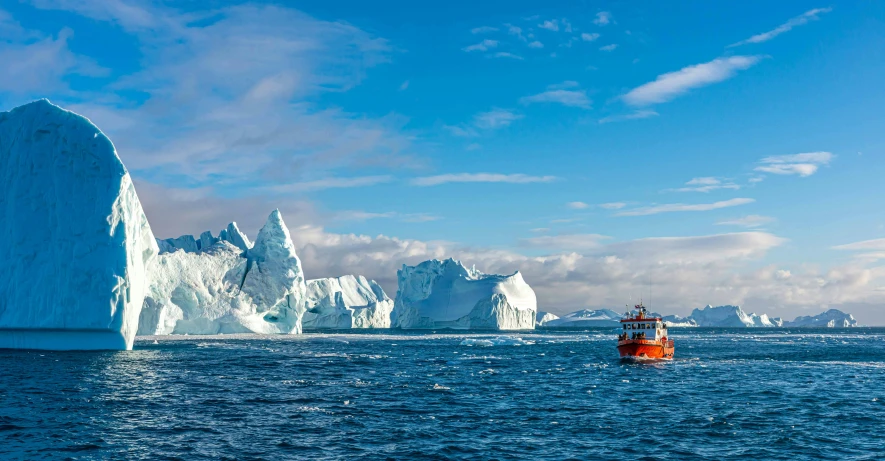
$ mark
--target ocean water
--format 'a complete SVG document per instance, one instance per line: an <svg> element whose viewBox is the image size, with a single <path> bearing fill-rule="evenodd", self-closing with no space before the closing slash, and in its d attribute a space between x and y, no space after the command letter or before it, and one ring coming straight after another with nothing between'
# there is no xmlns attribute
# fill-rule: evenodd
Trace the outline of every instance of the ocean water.
<svg viewBox="0 0 885 461"><path fill-rule="evenodd" d="M675 330L676 360L665 363L622 363L617 357L613 330L549 331L503 335L440 333L309 334L302 337L192 337L139 339L130 352L68 353L0 350L0 459L144 460L411 459L578 459L749 459L758 460L835 459L885 460L885 329L863 328L846 330Z"/></svg>

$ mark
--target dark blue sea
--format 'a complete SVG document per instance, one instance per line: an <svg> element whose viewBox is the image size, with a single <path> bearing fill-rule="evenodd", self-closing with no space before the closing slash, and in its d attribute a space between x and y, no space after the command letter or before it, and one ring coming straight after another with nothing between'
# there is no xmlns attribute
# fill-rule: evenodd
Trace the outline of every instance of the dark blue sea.
<svg viewBox="0 0 885 461"><path fill-rule="evenodd" d="M297 337L191 337L138 339L134 351L89 353L0 351L0 459L167 460L391 459L590 460L715 459L789 460L804 459L862 460L885 459L885 328L862 328L841 330L707 329L675 330L676 359L668 363L623 363L616 358L615 335L610 329L499 334L416 333L320 334Z"/></svg>

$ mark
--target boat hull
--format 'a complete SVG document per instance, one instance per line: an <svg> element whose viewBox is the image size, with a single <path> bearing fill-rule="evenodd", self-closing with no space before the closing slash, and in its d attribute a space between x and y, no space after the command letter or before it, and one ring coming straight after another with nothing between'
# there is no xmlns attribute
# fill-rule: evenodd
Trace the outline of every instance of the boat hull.
<svg viewBox="0 0 885 461"><path fill-rule="evenodd" d="M634 340L633 339L619 341L617 346L621 359L652 359L669 360L673 358L675 349L672 341Z"/></svg>

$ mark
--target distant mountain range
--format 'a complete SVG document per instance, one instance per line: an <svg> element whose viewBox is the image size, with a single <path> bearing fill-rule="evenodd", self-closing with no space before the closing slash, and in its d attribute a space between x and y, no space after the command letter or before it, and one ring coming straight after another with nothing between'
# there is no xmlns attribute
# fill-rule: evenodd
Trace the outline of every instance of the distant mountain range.
<svg viewBox="0 0 885 461"><path fill-rule="evenodd" d="M784 321L778 317L770 317L766 314L747 313L739 306L728 305L715 307L708 305L700 309L694 309L688 317L669 315L651 314L663 318L664 322L673 327L806 327L835 328L854 327L858 326L856 319L850 314L835 309L831 309L814 316L801 316L791 321ZM536 327L571 327L575 328L607 326L617 326L623 314L610 309L600 309L596 310L584 309L560 317L548 312L537 311Z"/></svg>

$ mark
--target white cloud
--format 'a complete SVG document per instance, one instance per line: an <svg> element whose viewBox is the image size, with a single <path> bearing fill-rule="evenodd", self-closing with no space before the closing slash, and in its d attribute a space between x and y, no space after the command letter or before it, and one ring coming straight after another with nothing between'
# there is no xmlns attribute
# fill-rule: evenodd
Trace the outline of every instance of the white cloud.
<svg viewBox="0 0 885 461"><path fill-rule="evenodd" d="M732 182L727 182L723 183L720 179L713 177L700 177L698 178L694 178L686 183L686 187L667 190L673 192L701 192L706 193L711 191L724 189L737 190L742 187Z"/></svg>
<svg viewBox="0 0 885 461"><path fill-rule="evenodd" d="M658 116L659 114L653 110L644 109L642 110L638 110L628 114L611 116L605 117L598 120L600 124L623 121L632 120L644 119Z"/></svg>
<svg viewBox="0 0 885 461"><path fill-rule="evenodd" d="M885 238L881 238L879 239L874 239L840 245L832 247L832 249L840 250L861 251L885 251Z"/></svg>
<svg viewBox="0 0 885 461"><path fill-rule="evenodd" d="M608 44L610 45L606 45L599 48L602 52L603 51L609 52L614 50L619 46L616 44Z"/></svg>
<svg viewBox="0 0 885 461"><path fill-rule="evenodd" d="M594 24L602 26L606 25L610 23L612 17L610 12L603 11L597 13L594 20Z"/></svg>
<svg viewBox="0 0 885 461"><path fill-rule="evenodd" d="M524 104L541 103L556 103L571 107L590 108L591 101L587 96L585 90L569 89L567 88L574 88L578 86L577 82L571 81L567 81L562 83L548 86L547 91L534 95L520 98L520 103Z"/></svg>
<svg viewBox="0 0 885 461"><path fill-rule="evenodd" d="M475 115L473 122L476 127L483 129L496 129L508 126L514 121L521 119L523 116L511 110L495 108L489 111L481 113Z"/></svg>
<svg viewBox="0 0 885 461"><path fill-rule="evenodd" d="M558 20L554 19L552 20L545 20L542 24L538 24L539 29L540 28L545 29L553 31L558 31L559 27Z"/></svg>
<svg viewBox="0 0 885 461"><path fill-rule="evenodd" d="M637 208L620 212L615 216L641 216L672 212L703 211L707 211L729 207L743 205L755 202L755 199L745 198L737 198L713 203L699 204L684 204L680 203L672 204L667 204Z"/></svg>
<svg viewBox="0 0 885 461"><path fill-rule="evenodd" d="M459 173L457 174L446 174L426 177L416 178L411 181L411 185L422 186L433 186L451 183L513 183L517 184L534 183L546 183L556 181L558 178L554 176L536 176L521 174L468 173Z"/></svg>
<svg viewBox="0 0 885 461"><path fill-rule="evenodd" d="M819 15L832 11L832 8L820 8L810 10L798 16L791 19L772 30L758 34L740 42L730 45L732 47L748 44L765 42L772 39L781 34L789 31L797 26L803 25L813 20L817 20Z"/></svg>
<svg viewBox="0 0 885 461"><path fill-rule="evenodd" d="M660 75L653 81L633 89L623 96L624 101L631 105L638 106L666 102L693 89L705 86L731 78L740 70L748 69L760 61L761 57L757 56L730 56L732 57L718 58L709 62L686 67L681 70Z"/></svg>
<svg viewBox="0 0 885 461"><path fill-rule="evenodd" d="M476 51L486 51L492 48L496 48L499 42L497 40L485 39L484 40L476 44L465 47L463 51L469 52Z"/></svg>
<svg viewBox="0 0 885 461"><path fill-rule="evenodd" d="M602 246L601 241L611 238L610 237L598 234L567 234L565 235L552 235L527 238L520 241L521 245L529 247L540 248L551 250L582 251L599 248Z"/></svg>
<svg viewBox="0 0 885 461"><path fill-rule="evenodd" d="M484 33L495 32L499 30L498 28L489 26L482 26L471 29L471 33L474 34L480 34Z"/></svg>
<svg viewBox="0 0 885 461"><path fill-rule="evenodd" d="M731 225L752 228L761 226L775 221L775 218L766 216L756 215L749 215L739 218L721 221L716 223L718 225Z"/></svg>
<svg viewBox="0 0 885 461"><path fill-rule="evenodd" d="M600 34L596 33L582 33L581 35L581 39L586 42L591 42L597 40L600 36Z"/></svg>
<svg viewBox="0 0 885 461"><path fill-rule="evenodd" d="M834 156L829 152L812 152L790 155L772 156L764 158L760 161L761 165L756 167L755 171L763 172L782 175L798 175L804 177L809 176L815 173L821 165L828 165Z"/></svg>
<svg viewBox="0 0 885 461"><path fill-rule="evenodd" d="M524 42L526 42L527 38L522 34L522 30L520 27L510 24L505 24L508 30L508 34L516 36L519 39Z"/></svg>
<svg viewBox="0 0 885 461"><path fill-rule="evenodd" d="M288 184L281 184L269 187L268 190L279 193L293 193L313 191L341 188L350 188L370 186L391 182L394 178L388 175L378 175L376 176L350 177L344 178L325 178L314 180L295 182Z"/></svg>
<svg viewBox="0 0 885 461"><path fill-rule="evenodd" d="M409 85L409 80L406 80L400 85L399 90L402 91L408 89Z"/></svg>
<svg viewBox="0 0 885 461"><path fill-rule="evenodd" d="M589 206L591 206L586 203L578 201L574 201L576 202L569 202L567 205L568 208L573 209L584 209L589 208Z"/></svg>
<svg viewBox="0 0 885 461"><path fill-rule="evenodd" d="M602 208L612 210L624 208L627 204L623 202L612 202L608 203L605 203L598 205Z"/></svg>
<svg viewBox="0 0 885 461"><path fill-rule="evenodd" d="M524 60L521 56L513 54L514 53L504 52L498 52L493 55L493 57L498 58L509 58L519 60Z"/></svg>
<svg viewBox="0 0 885 461"><path fill-rule="evenodd" d="M544 47L544 45L539 41L536 40L531 42L527 45L531 48L534 48L539 49Z"/></svg>
<svg viewBox="0 0 885 461"><path fill-rule="evenodd" d="M335 213L334 219L340 221L364 221L372 219L396 219L403 222L411 222L415 223L436 221L442 219L438 216L424 213L414 213L384 212L368 212L356 210L348 210Z"/></svg>

